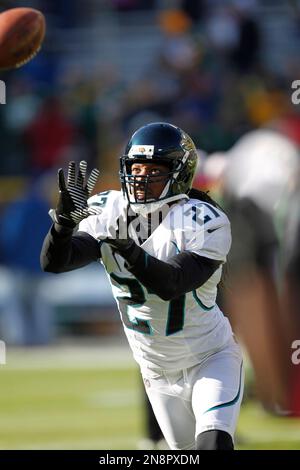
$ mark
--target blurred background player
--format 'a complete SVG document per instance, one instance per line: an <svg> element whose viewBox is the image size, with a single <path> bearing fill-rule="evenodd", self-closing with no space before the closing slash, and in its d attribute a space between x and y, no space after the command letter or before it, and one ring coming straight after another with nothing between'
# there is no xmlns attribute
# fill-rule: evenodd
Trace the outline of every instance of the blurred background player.
<svg viewBox="0 0 300 470"><path fill-rule="evenodd" d="M288 199L288 209L285 226L283 242L284 252L284 258L282 261L283 274L282 279L282 306L283 312L288 312L288 319L286 326L289 342L291 359L290 364L290 372L291 378L289 382L290 386L288 396L288 404L290 412L293 416L300 416L300 375L299 371L300 319L300 298L299 294L300 280L300 199L299 183L300 181L298 169L296 186ZM292 356L296 352L296 359Z"/></svg>
<svg viewBox="0 0 300 470"><path fill-rule="evenodd" d="M257 393L265 407L275 412L288 412L291 383L291 362L290 358L291 330L297 335L292 312L287 303L282 302L283 280L287 253L284 242L286 226L289 218L295 220L295 213L291 216L289 212L299 169L299 156L297 148L290 139L275 130L269 129L260 129L246 134L226 153L213 155L206 159L198 184L210 184L213 194L216 192L231 220L233 238L232 249L229 256L229 269L222 295L225 310L228 314L249 355L255 373ZM291 258L296 263L296 256Z"/></svg>

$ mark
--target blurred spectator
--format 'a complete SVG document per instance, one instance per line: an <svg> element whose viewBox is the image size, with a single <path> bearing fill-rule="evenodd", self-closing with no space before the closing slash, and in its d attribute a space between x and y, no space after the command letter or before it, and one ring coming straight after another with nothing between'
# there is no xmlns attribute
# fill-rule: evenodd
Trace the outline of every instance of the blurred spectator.
<svg viewBox="0 0 300 470"><path fill-rule="evenodd" d="M224 56L228 61L233 50L237 47L239 39L239 27L237 17L233 13L232 8L227 4L220 4L210 11L206 25L206 32L210 46L219 57Z"/></svg>
<svg viewBox="0 0 300 470"><path fill-rule="evenodd" d="M45 15L55 17L60 27L64 28L68 28L77 27L78 23L82 21L82 14L85 18L86 11L89 12L91 6L88 0L86 0L85 8L83 10L78 0L65 0L61 2L54 1L48 0L42 0L42 5L39 6Z"/></svg>
<svg viewBox="0 0 300 470"><path fill-rule="evenodd" d="M10 98L4 110L6 123L7 127L17 134L22 132L25 127L29 126L38 111L41 99L36 92L34 86L30 81L30 80L24 77L19 77L15 76L10 82Z"/></svg>
<svg viewBox="0 0 300 470"><path fill-rule="evenodd" d="M9 343L21 345L28 345L47 344L53 337L52 313L45 304L40 304L36 295L39 284L42 279L39 262L39 255L45 231L50 227L50 220L48 215L49 199L49 188L45 187L45 178L40 181L31 182L21 198L7 205L2 215L0 227L0 249L2 261L12 274L13 290L7 289L8 293L2 302L1 314L2 338Z"/></svg>
<svg viewBox="0 0 300 470"><path fill-rule="evenodd" d="M203 21L207 12L207 8L205 0L182 0L181 3L181 7L184 12L190 17L195 24L196 24Z"/></svg>
<svg viewBox="0 0 300 470"><path fill-rule="evenodd" d="M257 19L255 18L254 13L257 6L256 1L250 0L238 0L232 3L234 4L233 13L237 19L238 33L238 37L236 45L233 48L231 55L232 62L239 72L244 73L248 73L257 67L260 61L261 45L260 33Z"/></svg>
<svg viewBox="0 0 300 470"><path fill-rule="evenodd" d="M155 0L112 0L112 3L115 9L120 12L128 12L138 10L149 10L154 8L155 4Z"/></svg>
<svg viewBox="0 0 300 470"><path fill-rule="evenodd" d="M252 76L250 80L245 80L244 85L244 95L245 105L249 120L251 125L255 127L265 125L269 122L280 118L289 112L291 105L285 93L284 86L277 77L265 71L258 76Z"/></svg>
<svg viewBox="0 0 300 470"><path fill-rule="evenodd" d="M36 117L25 130L24 134L31 160L31 165L33 173L38 174L62 163L63 159L64 153L74 142L76 131L74 126L70 119L64 113L61 101L53 96L45 100Z"/></svg>

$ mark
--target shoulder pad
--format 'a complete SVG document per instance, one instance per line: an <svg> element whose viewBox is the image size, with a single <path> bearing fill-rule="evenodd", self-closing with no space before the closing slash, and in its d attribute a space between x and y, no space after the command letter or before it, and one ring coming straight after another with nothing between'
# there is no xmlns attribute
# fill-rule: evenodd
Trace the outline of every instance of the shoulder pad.
<svg viewBox="0 0 300 470"><path fill-rule="evenodd" d="M213 226L214 227L218 227L224 225L229 224L229 221L226 215L221 209L210 204L206 202L194 199L190 199L183 204L174 206L174 214L177 220L182 220L184 228L201 228L204 230L209 229Z"/></svg>

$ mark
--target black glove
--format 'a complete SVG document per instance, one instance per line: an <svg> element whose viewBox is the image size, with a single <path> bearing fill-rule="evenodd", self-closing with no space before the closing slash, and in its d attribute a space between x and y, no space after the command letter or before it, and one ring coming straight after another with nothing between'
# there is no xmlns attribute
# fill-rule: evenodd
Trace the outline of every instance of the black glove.
<svg viewBox="0 0 300 470"><path fill-rule="evenodd" d="M78 174L76 179L76 166L74 161L70 161L68 169L67 186L66 184L63 170L59 168L58 173L59 199L56 209L50 209L49 214L54 222L65 227L73 228L82 220L90 215L94 215L100 212L95 208L88 208L87 201L96 183L99 175L99 170L94 168L86 182L86 175L87 163L84 161L80 161Z"/></svg>

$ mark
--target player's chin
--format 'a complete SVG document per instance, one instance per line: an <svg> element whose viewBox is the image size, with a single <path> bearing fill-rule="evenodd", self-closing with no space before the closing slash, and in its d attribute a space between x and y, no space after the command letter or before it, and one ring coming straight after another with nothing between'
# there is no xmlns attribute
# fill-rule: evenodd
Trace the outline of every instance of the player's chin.
<svg viewBox="0 0 300 470"><path fill-rule="evenodd" d="M135 196L137 202L142 202L140 203L146 202L147 198L149 199L149 195L151 198L151 195L147 194L147 197L145 193L146 192L137 192L136 191Z"/></svg>
<svg viewBox="0 0 300 470"><path fill-rule="evenodd" d="M140 190L136 190L132 189L131 194L134 198L137 203L145 203L148 201L153 199L153 194L151 191L147 190L147 192Z"/></svg>

